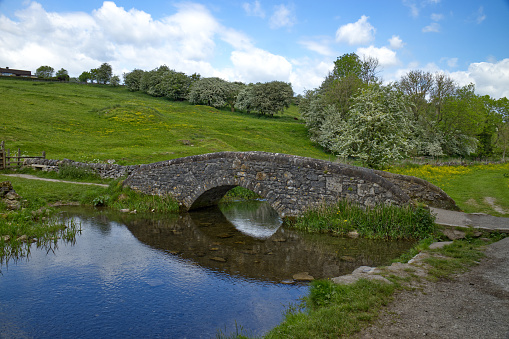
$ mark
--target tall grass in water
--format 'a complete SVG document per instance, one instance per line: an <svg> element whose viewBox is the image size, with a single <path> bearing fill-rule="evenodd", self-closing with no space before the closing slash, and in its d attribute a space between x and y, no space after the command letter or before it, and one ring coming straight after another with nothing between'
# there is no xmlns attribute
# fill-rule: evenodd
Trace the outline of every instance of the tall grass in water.
<svg viewBox="0 0 509 339"><path fill-rule="evenodd" d="M60 221L51 209L37 212L29 209L24 209L17 212L8 212L0 215L0 264L6 264L11 260L16 260L20 258L25 257L30 253L30 249L33 243L38 247L42 247L49 250L56 247L58 239L73 243L77 234L80 230L80 226L72 219L65 222Z"/></svg>
<svg viewBox="0 0 509 339"><path fill-rule="evenodd" d="M415 207L411 206L379 205L371 207L364 207L347 200L341 200L334 204L324 204L306 211L299 217L295 221L294 228L315 232L330 232L338 234L346 234L352 231L357 231L361 237L376 239L422 239L427 237L435 232L435 218L427 208L420 206Z"/></svg>

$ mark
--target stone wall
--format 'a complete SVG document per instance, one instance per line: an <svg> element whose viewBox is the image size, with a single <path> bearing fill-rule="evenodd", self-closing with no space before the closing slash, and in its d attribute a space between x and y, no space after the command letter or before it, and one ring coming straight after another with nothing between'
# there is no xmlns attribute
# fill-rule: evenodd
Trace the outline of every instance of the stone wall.
<svg viewBox="0 0 509 339"><path fill-rule="evenodd" d="M378 175L383 177L397 185L414 201L423 203L433 207L451 210L460 210L453 199L449 196L440 188L422 179L415 177L381 171L373 171Z"/></svg>
<svg viewBox="0 0 509 339"><path fill-rule="evenodd" d="M86 163L78 162L67 159L62 160L40 159L25 159L24 163L23 165L46 171L58 171L61 166L71 166L79 168L86 168L92 170L102 178L111 178L116 179L121 177L130 175L133 172L140 167L140 165L124 166L115 164L93 163Z"/></svg>
<svg viewBox="0 0 509 339"><path fill-rule="evenodd" d="M410 198L397 186L369 170L359 167L348 166L315 159L274 153L256 152L220 152L170 160L141 166L125 180L124 184L138 191L148 194L172 194L185 210L216 204L228 190L236 186L241 186L251 190L265 198L282 217L296 216L307 208L322 202L329 203L341 198L347 198L364 205L373 205L382 203L403 204L410 202Z"/></svg>

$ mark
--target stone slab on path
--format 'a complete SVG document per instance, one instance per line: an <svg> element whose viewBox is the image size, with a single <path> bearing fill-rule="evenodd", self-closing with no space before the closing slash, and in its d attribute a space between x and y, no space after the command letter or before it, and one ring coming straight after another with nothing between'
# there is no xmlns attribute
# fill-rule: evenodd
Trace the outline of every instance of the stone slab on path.
<svg viewBox="0 0 509 339"><path fill-rule="evenodd" d="M509 218L497 217L485 214L469 214L462 212L453 211L436 208L431 207L431 212L436 215L436 223L443 226L467 228L471 227L483 230L497 230L505 233L509 233Z"/></svg>

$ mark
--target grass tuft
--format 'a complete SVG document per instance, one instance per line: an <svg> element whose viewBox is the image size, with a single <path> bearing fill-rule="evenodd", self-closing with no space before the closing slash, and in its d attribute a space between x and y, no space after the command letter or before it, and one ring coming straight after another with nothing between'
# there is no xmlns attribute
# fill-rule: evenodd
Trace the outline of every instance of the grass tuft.
<svg viewBox="0 0 509 339"><path fill-rule="evenodd" d="M352 231L358 232L360 236L373 239L422 239L428 237L436 231L435 219L428 209L422 206L413 207L409 206L402 207L391 205L380 205L372 207L363 207L347 200L341 200L335 204L324 204L306 211L299 217L295 220L294 227L298 229L314 232L331 232L337 234L345 235Z"/></svg>

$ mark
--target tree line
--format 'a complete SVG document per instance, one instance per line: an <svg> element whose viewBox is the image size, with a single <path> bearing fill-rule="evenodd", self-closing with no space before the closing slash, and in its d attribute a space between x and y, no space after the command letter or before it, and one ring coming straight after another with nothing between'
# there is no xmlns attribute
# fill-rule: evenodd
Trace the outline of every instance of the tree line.
<svg viewBox="0 0 509 339"><path fill-rule="evenodd" d="M395 160L411 156L458 156L462 157L471 156L485 158L499 154L504 159L509 141L509 102L507 98L496 99L475 94L475 85L458 86L449 76L442 73L432 73L419 70L413 70L404 75L399 81L384 86L378 75L378 61L372 58L362 59L353 52L340 57L335 61L333 69L323 81L320 87L307 91L300 101L299 110L307 125L310 138L326 150L344 158L357 158L369 167L380 168Z"/></svg>
<svg viewBox="0 0 509 339"><path fill-rule="evenodd" d="M251 113L257 113L272 116L281 112L290 106L294 94L290 83L279 81L273 81L265 83L245 84L241 82L231 82L215 77L202 78L199 74L195 73L189 76L184 73L173 70L164 65L149 71L137 69L124 74L124 83L129 91L140 91L156 97L165 97L171 100L178 101L188 100L191 104L206 105L217 108L230 108L232 112L237 109Z"/></svg>
<svg viewBox="0 0 509 339"><path fill-rule="evenodd" d="M52 80L56 80L66 82L72 81L86 83L90 82L92 83L105 84L109 84L113 86L117 86L120 85L120 77L112 74L112 67L107 63L103 63L100 67L92 69L89 71L85 71L77 78L72 78L68 75L68 71L63 68L56 72L53 67L46 65L41 66L35 71L35 76L41 79Z"/></svg>
<svg viewBox="0 0 509 339"><path fill-rule="evenodd" d="M356 53L349 53L337 58L332 71L327 75L320 86L294 98L294 94L290 83L279 81L245 84L241 82L231 82L215 77L206 78L196 73L189 75L174 70L164 65L149 71L137 69L123 74L124 84L129 91L140 91L156 97L164 97L174 101L188 101L193 104L250 112L272 116L289 107L293 99L299 106L299 111L306 124L311 140L339 157L360 159L367 167L381 168L395 160L416 156L489 157L497 155L505 158L509 142L509 100L505 98L495 99L487 95L483 96L476 94L474 85L459 86L446 74L413 70L402 76L399 81L384 85L378 75L380 67L376 58L361 59ZM120 84L120 78L112 74L112 67L104 62L100 67L81 73L77 81L116 85ZM43 78L53 78L54 69L49 66L42 66L35 71L37 76ZM69 76L63 68L56 73L55 79L68 82Z"/></svg>

